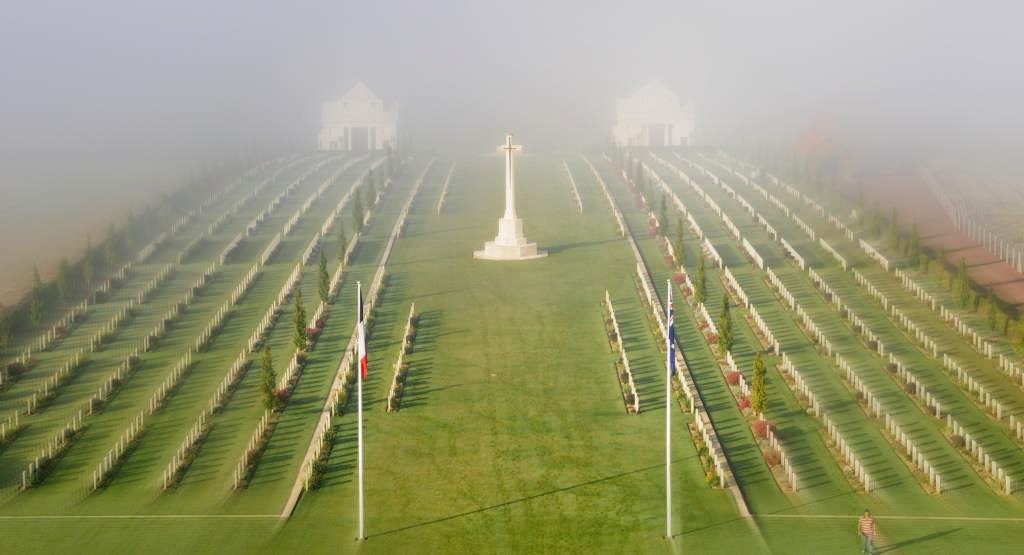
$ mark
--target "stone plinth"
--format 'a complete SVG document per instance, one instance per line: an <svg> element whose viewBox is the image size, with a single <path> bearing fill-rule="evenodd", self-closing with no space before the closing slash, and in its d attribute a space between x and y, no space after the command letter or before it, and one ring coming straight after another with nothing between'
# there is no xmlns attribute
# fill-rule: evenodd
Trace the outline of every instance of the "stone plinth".
<svg viewBox="0 0 1024 555"><path fill-rule="evenodd" d="M473 258L487 260L527 260L541 258L547 256L547 251L538 251L537 244L528 242L522 231L522 219L500 218L498 234L494 241L486 242L483 250L474 252Z"/></svg>

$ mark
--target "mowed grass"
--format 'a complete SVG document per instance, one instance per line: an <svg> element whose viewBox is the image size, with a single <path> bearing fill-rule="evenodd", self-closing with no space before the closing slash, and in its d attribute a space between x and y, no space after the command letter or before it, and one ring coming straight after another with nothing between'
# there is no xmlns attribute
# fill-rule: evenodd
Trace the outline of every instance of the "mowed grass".
<svg viewBox="0 0 1024 555"><path fill-rule="evenodd" d="M476 261L470 255L494 235L501 210L499 159L461 160L442 217L429 214L439 190L438 183L423 191L406 235L398 244L391 272L405 295L386 295L380 307L391 340L373 339L371 374L366 386L367 541L359 548L374 552L417 551L659 551L671 548L664 538L663 367L632 284L633 257L624 241L616 237L608 208L593 182L574 164L585 207L584 215L576 214L559 160L522 159L519 205L527 236L551 252L545 260L511 263ZM356 513L354 414L339 419L340 431L323 487L307 495L274 545L317 549L326 539L315 532L331 522L330 540L343 549L355 549ZM750 540L750 529L737 520L728 494L705 485L680 413L676 412L675 445L676 513L677 546L704 541L740 547ZM642 390L650 393L639 417L625 414L603 328L600 300L608 288L624 319ZM386 414L383 404L410 300L424 315L402 411Z"/></svg>
<svg viewBox="0 0 1024 555"><path fill-rule="evenodd" d="M796 494L783 492L773 479L689 310L679 309L680 338L755 518L741 519L728 492L707 486L685 425L689 416L673 408L674 539L664 540L664 358L634 286L635 260L626 242L617 235L604 195L578 155L566 156L585 204L583 215L576 212L561 157L533 156L520 158L518 206L527 237L551 253L547 259L512 263L476 261L471 254L494 236L503 207L500 158L460 159L442 215L434 210L449 163L439 161L427 176L388 266L390 284L377 307L370 345L371 373L365 385L367 540L356 543L355 400L333 422L338 431L320 487L303 495L290 521L278 518L353 325L355 280L370 281L387 235L426 160L418 157L387 195L345 280L323 335L246 491L228 493L230 473L259 413L254 371L242 380L179 488L163 494L155 484L171 452L249 333L329 206L314 208L280 256L280 269L261 277L217 340L156 421L107 489L82 501L68 485L85 479L61 467L24 507L16 494L0 510L0 533L11 552L492 552L702 552L854 553L858 549L855 514L865 505L877 510L886 548L903 552L947 551L1008 552L1024 535L1024 514L1018 502L987 493L968 503L962 495L927 496L909 476L889 493L866 495L853 492L774 367L769 372L772 412L807 459L800 464L817 485ZM709 212L699 218L765 317L785 329L784 343L804 345L808 341L757 273ZM626 415L612 364L616 357L605 338L600 301L607 289L613 299L640 389L642 414ZM593 156L634 232L656 285L672 275L623 183L598 156ZM384 406L410 303L422 314L401 411L386 414ZM803 355L839 403L853 402L837 376L809 345ZM290 339L290 307L270 334L279 368L284 366ZM739 334L737 354L745 367L760 346L734 305ZM887 519L887 515L948 515L1000 514L1010 521ZM723 289L716 272L709 272L710 310L716 318ZM851 405L850 429L877 437L877 429ZM884 464L902 464L884 442L873 442ZM315 277L302 279L308 311L315 303ZM707 210L693 194L683 200L695 211ZM348 180L321 202L332 207ZM246 261L259 253L255 244L238 254ZM85 441L70 453L94 453ZM737 208L716 197L738 222ZM692 237L687 267L697 260ZM999 505L995 511L981 511L981 503ZM146 394L123 396L144 403ZM333 236L323 247L333 256Z"/></svg>

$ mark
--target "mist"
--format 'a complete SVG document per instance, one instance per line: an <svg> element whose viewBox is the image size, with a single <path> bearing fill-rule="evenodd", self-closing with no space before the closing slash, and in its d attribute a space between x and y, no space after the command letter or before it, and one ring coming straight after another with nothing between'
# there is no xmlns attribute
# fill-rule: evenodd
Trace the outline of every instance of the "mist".
<svg viewBox="0 0 1024 555"><path fill-rule="evenodd" d="M7 3L0 17L0 177L1 291L14 291L27 285L33 262L47 272L61 255L76 256L88 232L98 239L107 224L184 185L190 173L232 157L314 150L322 102L338 97L359 80L400 108L401 132L414 148L470 155L493 150L503 132L513 131L529 150L572 150L605 144L617 100L656 78L695 104L701 144L788 146L808 125L824 125L852 150L887 159L962 159L980 167L1004 167L1014 175L1024 118L1020 52L1024 44L1018 29L1024 9L1010 2L565 2L307 2L290 4L228 1L163 4L117 1Z"/></svg>

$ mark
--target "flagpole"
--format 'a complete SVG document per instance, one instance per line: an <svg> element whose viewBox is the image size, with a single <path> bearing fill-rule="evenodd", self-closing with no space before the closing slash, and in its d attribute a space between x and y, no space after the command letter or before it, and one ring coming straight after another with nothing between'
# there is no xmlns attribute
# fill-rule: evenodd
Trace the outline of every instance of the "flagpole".
<svg viewBox="0 0 1024 555"><path fill-rule="evenodd" d="M358 507L359 523L358 540L365 540L364 495L364 475L363 430L363 383L361 361L357 370L357 381L358 443ZM359 319L360 335L364 334L362 318L363 304L361 289L361 282L357 282L357 302L360 306L356 307ZM360 336L360 345L364 343L364 338ZM366 353L359 353L360 359Z"/></svg>
<svg viewBox="0 0 1024 555"><path fill-rule="evenodd" d="M673 347L671 341L671 321L666 318L666 327L665 334L667 343L666 376L665 445L666 487L666 538L672 540L672 511L671 462L671 408L673 353ZM670 278L667 283L668 314L671 314L672 292Z"/></svg>

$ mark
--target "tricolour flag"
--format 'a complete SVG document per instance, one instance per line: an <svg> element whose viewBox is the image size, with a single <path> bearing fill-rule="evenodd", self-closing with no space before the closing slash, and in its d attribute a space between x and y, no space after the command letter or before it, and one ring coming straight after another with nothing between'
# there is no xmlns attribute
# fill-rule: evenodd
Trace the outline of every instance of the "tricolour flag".
<svg viewBox="0 0 1024 555"><path fill-rule="evenodd" d="M676 361L675 352L674 308L672 298L672 291L670 286L668 289L668 307L667 326L668 330L667 337L667 359L668 371L670 378L676 371L675 365Z"/></svg>
<svg viewBox="0 0 1024 555"><path fill-rule="evenodd" d="M368 372L368 359L366 345L366 340L364 318L364 306L361 290L361 283L357 287L357 318L358 340L358 352L361 377L366 380Z"/></svg>

